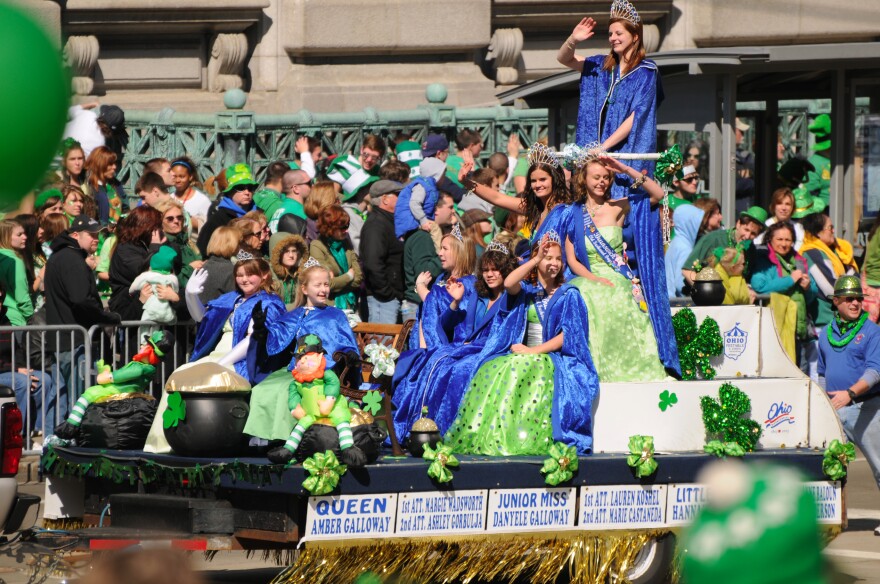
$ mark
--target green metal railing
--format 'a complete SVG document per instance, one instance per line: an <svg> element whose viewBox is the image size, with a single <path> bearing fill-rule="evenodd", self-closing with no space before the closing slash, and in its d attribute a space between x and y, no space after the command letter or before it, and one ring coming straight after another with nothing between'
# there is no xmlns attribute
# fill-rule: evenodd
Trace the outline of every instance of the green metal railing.
<svg viewBox="0 0 880 584"><path fill-rule="evenodd" d="M130 110L125 113L130 139L119 178L131 193L146 161L157 157L172 158L186 154L193 159L203 180L232 164L243 162L250 164L260 180L271 162L296 160L295 143L298 137L305 135L320 139L326 152L331 154L357 152L365 135L378 134L391 143L396 136L406 135L420 142L430 132L444 133L450 140L451 151L455 151L454 136L460 129L468 128L480 131L484 142L483 159L497 151L506 152L507 141L511 133L518 134L522 145L527 146L547 135L548 113L547 109L517 109L510 107L459 108L445 104L446 92L444 87L434 84L426 90L427 104L408 110L380 111L372 108L350 113L318 113L302 110L295 114L263 115L243 110L245 97L239 90L230 90L224 100L228 110L212 114L175 112L171 107L155 112Z"/></svg>

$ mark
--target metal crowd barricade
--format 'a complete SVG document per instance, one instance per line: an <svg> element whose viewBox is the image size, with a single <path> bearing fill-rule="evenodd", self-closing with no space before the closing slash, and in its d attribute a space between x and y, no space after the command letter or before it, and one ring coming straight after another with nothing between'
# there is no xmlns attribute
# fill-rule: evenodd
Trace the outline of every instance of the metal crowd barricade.
<svg viewBox="0 0 880 584"><path fill-rule="evenodd" d="M89 332L83 327L76 325L30 325L26 326L0 326L0 335L10 335L11 368L0 372L0 384L11 386L14 391L23 415L25 446L24 454L35 454L34 440L38 431L44 439L55 428L47 426L46 419L51 407L54 411L55 424L64 420L82 388L91 384L92 349ZM60 351L56 349L63 340L68 342L72 350Z"/></svg>

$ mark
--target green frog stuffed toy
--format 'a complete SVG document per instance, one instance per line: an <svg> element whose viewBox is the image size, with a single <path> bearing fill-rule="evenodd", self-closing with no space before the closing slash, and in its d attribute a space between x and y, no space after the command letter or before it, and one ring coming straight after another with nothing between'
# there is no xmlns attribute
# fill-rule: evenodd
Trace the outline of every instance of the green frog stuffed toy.
<svg viewBox="0 0 880 584"><path fill-rule="evenodd" d="M360 448L355 446L350 423L351 417L348 401L340 395L340 382L338 376L331 370L326 368L326 358L321 339L317 335L307 334L298 338L295 355L296 363L291 373L293 378L288 391L288 408L297 423L284 445L267 453L268 459L274 463L286 463L292 460L306 431L319 419L329 419L338 432L341 461L354 468L362 467L366 462L366 456Z"/></svg>

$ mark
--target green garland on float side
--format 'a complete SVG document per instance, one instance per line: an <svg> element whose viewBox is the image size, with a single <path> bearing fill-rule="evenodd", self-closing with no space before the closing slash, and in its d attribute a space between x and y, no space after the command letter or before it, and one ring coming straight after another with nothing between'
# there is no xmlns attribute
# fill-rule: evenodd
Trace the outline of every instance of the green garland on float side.
<svg viewBox="0 0 880 584"><path fill-rule="evenodd" d="M723 351L723 342L718 324L712 317L705 317L702 323L698 327L696 317L691 308L683 308L673 316L672 321L679 352L679 356L682 375L683 380L694 380L698 376L708 380L714 379L716 372L709 362L710 358L721 355Z"/></svg>
<svg viewBox="0 0 880 584"><path fill-rule="evenodd" d="M41 462L44 473L61 478L68 477L82 478L86 476L95 476L110 480L117 484L121 484L126 481L133 486L139 481L145 484L155 483L172 484L191 489L219 486L224 475L229 477L234 481L242 481L260 486L264 486L279 482L286 465L266 465L245 463L237 460L227 463L196 464L192 466L182 467L163 465L150 460L139 460L119 462L101 454L87 462L74 462L67 460L53 447L49 446L42 456Z"/></svg>
<svg viewBox="0 0 880 584"><path fill-rule="evenodd" d="M746 452L753 451L762 433L760 425L748 417L751 410L751 401L747 394L728 382L720 387L718 401L709 396L701 396L700 401L704 426L709 439L706 452L717 455L738 456L737 449L733 448L733 443L739 446Z"/></svg>

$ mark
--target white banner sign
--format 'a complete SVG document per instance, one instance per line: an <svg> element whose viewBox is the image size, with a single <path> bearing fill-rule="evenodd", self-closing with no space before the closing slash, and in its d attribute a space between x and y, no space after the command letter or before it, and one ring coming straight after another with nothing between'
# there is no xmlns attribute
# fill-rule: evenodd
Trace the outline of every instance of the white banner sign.
<svg viewBox="0 0 880 584"><path fill-rule="evenodd" d="M666 516L668 526L678 526L692 523L705 503L706 499L706 487L701 484L670 484L668 490Z"/></svg>
<svg viewBox="0 0 880 584"><path fill-rule="evenodd" d="M487 490L468 490L466 491L428 492L399 494L396 532L398 536L428 536L435 535L485 533L485 521L487 505Z"/></svg>
<svg viewBox="0 0 880 584"><path fill-rule="evenodd" d="M395 528L395 517L398 494L378 494L376 495L349 495L310 497L308 505L305 530L303 539L308 540L354 538L377 538L393 536Z"/></svg>
<svg viewBox="0 0 880 584"><path fill-rule="evenodd" d="M605 486L581 487L579 528L586 530L656 528L665 527L666 496L667 485L651 485L649 486Z"/></svg>
<svg viewBox="0 0 880 584"><path fill-rule="evenodd" d="M839 481L817 481L805 483L805 488L814 494L817 504L817 519L820 524L827 524L838 525L842 523L842 490Z"/></svg>
<svg viewBox="0 0 880 584"><path fill-rule="evenodd" d="M550 530L555 531L574 527L576 494L573 488L549 488L502 490L497 489L490 491L489 499L487 528L488 532L513 532Z"/></svg>

